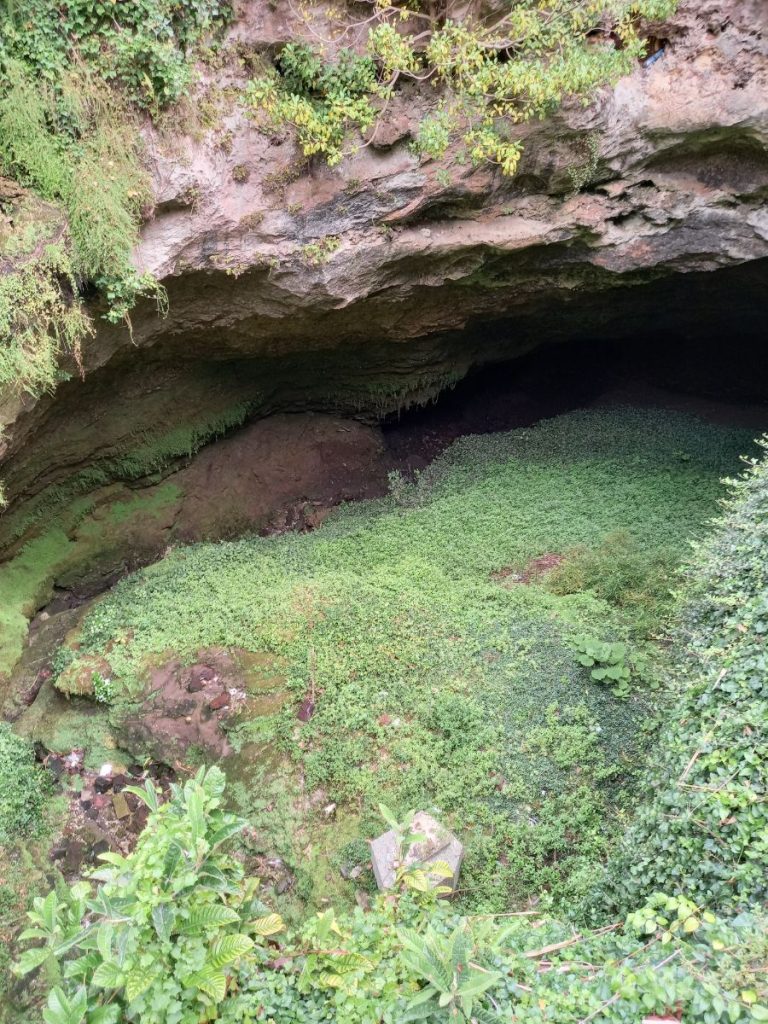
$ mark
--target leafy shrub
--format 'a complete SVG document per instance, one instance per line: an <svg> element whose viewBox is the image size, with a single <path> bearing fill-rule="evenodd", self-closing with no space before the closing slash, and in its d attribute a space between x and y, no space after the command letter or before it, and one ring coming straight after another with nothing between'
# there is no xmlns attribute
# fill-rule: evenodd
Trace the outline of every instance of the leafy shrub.
<svg viewBox="0 0 768 1024"><path fill-rule="evenodd" d="M0 843L10 843L39 831L42 824L42 815L50 789L49 777L43 768L35 763L34 755L30 742L14 734L7 723L0 722Z"/></svg>
<svg viewBox="0 0 768 1024"><path fill-rule="evenodd" d="M274 71L254 81L246 97L254 107L265 111L273 124L293 124L305 155L322 154L332 166L342 160L346 133L351 129L369 130L400 82L428 82L434 89L428 115L413 129L418 150L432 158L440 158L457 138L473 162L492 161L506 174L513 174L523 149L514 135L514 125L552 113L568 95L590 98L600 86L617 81L645 51L637 32L638 17L661 18L675 9L675 0L595 0L587 11L570 0L556 0L544 6L535 0L520 0L490 20L479 4L468 5L448 0L416 0L405 5L376 3L372 14L361 23L364 53L344 49L331 61L309 47L290 43L283 49ZM605 45L589 45L587 35L599 25L606 31ZM617 46L610 39L610 30L621 40ZM342 37L349 29L349 24L338 26Z"/></svg>
<svg viewBox="0 0 768 1024"><path fill-rule="evenodd" d="M768 1020L762 958L766 951L764 920L746 917L728 924L688 900L657 894L626 919L596 930L579 932L536 911L510 916L460 916L432 890L395 892L377 897L370 910L338 915L328 908L281 938L282 921L254 900L256 884L221 846L242 824L220 810L223 775L214 767L174 790L170 802L159 807L151 787L143 793L153 809L135 852L128 857L103 855L111 867L95 873L100 889L86 882L36 900L23 938L38 943L23 953L17 969L22 974L44 963L51 978L44 1024L198 1024L213 1020L228 1024L399 1024L418 1020L433 1024L499 1024L513 1020L574 1024L597 1018L616 1024L672 1014L690 1024L733 1024ZM278 948L269 950L258 940L267 934Z"/></svg>
<svg viewBox="0 0 768 1024"><path fill-rule="evenodd" d="M35 900L23 938L42 942L23 953L17 969L23 975L43 964L59 982L51 991L44 1017L47 1024L113 1024L125 1020L139 1020L144 1024L191 1024L216 1018L216 1011L239 964L252 953L259 938L282 930L280 917L266 912L257 898L257 880L245 879L241 863L222 849L245 823L220 809L224 786L224 774L215 766L173 789L172 800L161 806L152 782L143 789L128 789L150 805L152 820L129 857L110 852L100 857L108 866L93 873L92 879L101 883L96 890L91 880L73 885L61 900L55 891Z"/></svg>
<svg viewBox="0 0 768 1024"><path fill-rule="evenodd" d="M546 579L548 590L563 595L589 591L616 606L630 610L637 619L639 630L647 626L650 619L659 620L670 612L673 602L673 589L678 558L674 548L649 546L645 541L625 530L608 533L596 546L578 546L566 553L565 559L549 573Z"/></svg>
<svg viewBox="0 0 768 1024"><path fill-rule="evenodd" d="M629 692L629 684L631 677L631 669L626 665L627 647L621 643L602 642L593 638L581 636L574 639L573 644L578 663L584 667L591 668L590 677L597 682L604 682L610 685L612 692L617 696L627 696Z"/></svg>
<svg viewBox="0 0 768 1024"><path fill-rule="evenodd" d="M768 788L768 750L765 739L768 722L768 660L765 647L768 621L768 460L752 460L742 478L730 481L731 495L715 532L698 546L688 574L679 638L678 681L683 691L660 743L657 766L646 782L653 799L641 807L627 836L622 853L612 865L604 899L609 909L629 907L656 889L679 895L722 912L736 912L763 902L768 896Z"/></svg>
<svg viewBox="0 0 768 1024"><path fill-rule="evenodd" d="M309 46L289 42L282 50L277 69L273 74L250 83L246 93L246 101L268 110L275 124L287 123L295 127L304 155L322 154L331 166L341 161L345 133L351 124L364 131L374 120L375 112L371 104L371 97L376 85L375 65L370 57L357 55L349 49L342 49L334 62L323 61Z"/></svg>
<svg viewBox="0 0 768 1024"><path fill-rule="evenodd" d="M187 49L228 16L228 5L220 0L129 0L114 5L75 0L63 6L53 0L16 0L0 12L0 171L64 209L66 224L52 245L37 241L4 264L0 292L0 383L38 392L55 386L58 356L67 351L78 359L80 347L90 329L77 292L85 284L95 285L107 303L106 316L115 322L125 318L139 295L150 293L163 302L163 294L151 276L137 273L132 262L142 208L150 199L149 181L141 163L141 144L136 108L158 108L180 97L190 78Z"/></svg>

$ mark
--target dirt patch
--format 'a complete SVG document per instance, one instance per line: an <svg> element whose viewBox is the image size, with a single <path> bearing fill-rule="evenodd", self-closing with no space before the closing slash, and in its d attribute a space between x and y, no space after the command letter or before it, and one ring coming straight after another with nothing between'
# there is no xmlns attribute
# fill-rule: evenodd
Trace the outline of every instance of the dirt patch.
<svg viewBox="0 0 768 1024"><path fill-rule="evenodd" d="M386 492L388 467L380 430L354 421L323 415L276 415L251 424L230 437L202 450L189 466L171 478L184 494L172 536L184 541L234 536L250 530L268 533L313 529L320 524L330 508L343 502L376 496Z"/></svg>
<svg viewBox="0 0 768 1024"><path fill-rule="evenodd" d="M528 585L538 581L560 565L565 559L565 555L554 553L547 553L536 558L532 559L521 569L514 567L505 567L495 572L490 576L493 580L505 586L519 585Z"/></svg>
<svg viewBox="0 0 768 1024"><path fill-rule="evenodd" d="M146 824L149 812L147 804L128 789L133 786L143 789L149 780L167 797L169 784L175 780L175 773L165 766L154 764L144 768L134 764L124 772L117 769L110 763L104 763L97 772L84 768L84 751L75 749L66 754L47 753L41 761L53 775L68 803L67 813L60 833L51 848L51 859L67 879L73 881L86 868L97 864L102 853L114 851L126 854L133 849L136 839Z"/></svg>
<svg viewBox="0 0 768 1024"><path fill-rule="evenodd" d="M288 698L278 661L267 655L252 654L246 651L212 648L199 651L195 663L188 665L173 657L147 667L147 681L143 691L130 711L121 718L114 730L118 743L138 759L147 758L182 770L188 767L191 758L218 761L231 755L233 751L226 734L226 726L240 720L275 713Z"/></svg>

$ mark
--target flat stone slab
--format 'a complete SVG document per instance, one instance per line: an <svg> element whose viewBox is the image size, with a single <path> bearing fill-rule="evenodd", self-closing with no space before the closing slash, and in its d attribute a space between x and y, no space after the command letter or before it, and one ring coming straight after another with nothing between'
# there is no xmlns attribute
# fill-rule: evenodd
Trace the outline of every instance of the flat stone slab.
<svg viewBox="0 0 768 1024"><path fill-rule="evenodd" d="M463 846L457 837L426 812L416 812L409 830L424 837L422 841L410 844L403 857L403 864L407 866L420 861L428 866L430 862L444 861L453 869L452 877L444 879L434 879L436 884L448 886L453 891L457 888L459 875L464 853ZM400 852L397 832L389 830L371 842L371 857L375 878L380 891L394 887Z"/></svg>

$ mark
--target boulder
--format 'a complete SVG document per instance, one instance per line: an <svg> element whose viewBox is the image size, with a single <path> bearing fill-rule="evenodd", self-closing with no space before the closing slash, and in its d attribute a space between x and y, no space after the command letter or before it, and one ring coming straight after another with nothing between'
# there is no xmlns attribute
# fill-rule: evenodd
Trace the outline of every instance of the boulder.
<svg viewBox="0 0 768 1024"><path fill-rule="evenodd" d="M437 861L446 862L453 871L452 877L445 879L435 879L436 884L444 884L454 891L457 886L464 850L463 846L457 837L426 812L417 812L412 822L411 831L423 837L419 842L411 843L405 851L401 851L398 833L393 828L371 842L371 858L378 889L385 890L393 887L401 855L406 866L421 863L427 866Z"/></svg>

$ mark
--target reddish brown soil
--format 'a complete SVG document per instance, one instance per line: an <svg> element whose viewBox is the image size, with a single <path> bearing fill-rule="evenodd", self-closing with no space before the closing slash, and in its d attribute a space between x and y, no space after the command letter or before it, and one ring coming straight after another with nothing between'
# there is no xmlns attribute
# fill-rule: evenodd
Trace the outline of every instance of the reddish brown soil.
<svg viewBox="0 0 768 1024"><path fill-rule="evenodd" d="M524 568L520 569L515 567L505 567L493 573L491 578L506 586L518 584L526 585L537 581L550 572L564 561L565 556L554 553L547 553L529 561Z"/></svg>
<svg viewBox="0 0 768 1024"><path fill-rule="evenodd" d="M233 753L224 726L238 717L251 718L277 710L285 702L284 679L279 674L279 666L274 658L236 649L210 648L199 651L195 664L186 665L173 657L148 665L145 691L134 712L121 720L116 727L116 738L120 746L134 754L183 770L190 748L214 763Z"/></svg>
<svg viewBox="0 0 768 1024"><path fill-rule="evenodd" d="M172 534L182 541L213 537L232 536L254 529L268 534L293 529L310 529L318 525L331 507L342 502L375 496L385 492L388 466L380 430L358 422L325 415L289 414L270 417L251 424L227 438L204 449L189 465L170 479L185 492Z"/></svg>

